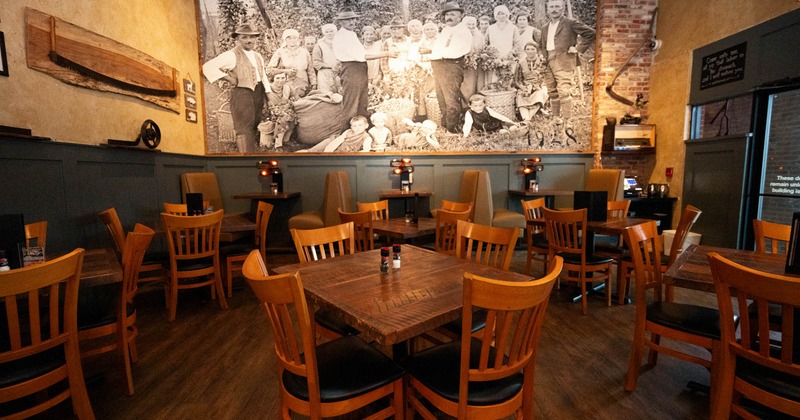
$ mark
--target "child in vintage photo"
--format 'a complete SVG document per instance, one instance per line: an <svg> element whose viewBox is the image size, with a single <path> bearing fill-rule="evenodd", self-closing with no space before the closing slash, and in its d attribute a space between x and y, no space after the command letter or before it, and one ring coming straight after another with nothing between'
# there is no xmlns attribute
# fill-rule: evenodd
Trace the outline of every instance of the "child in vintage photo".
<svg viewBox="0 0 800 420"><path fill-rule="evenodd" d="M309 152L313 153L324 152L354 152L363 151L365 143L371 143L371 136L366 132L368 125L367 117L356 115L350 121L350 127L337 137L332 136L322 141L311 148L297 151L300 152Z"/></svg>
<svg viewBox="0 0 800 420"><path fill-rule="evenodd" d="M407 133L403 133L397 136L395 142L401 150L408 149L419 149L432 148L437 151L441 146L436 137L435 132L437 128L437 124L430 120L426 120L420 123L415 123L406 117L403 121L407 126L411 127L411 131Z"/></svg>
<svg viewBox="0 0 800 420"><path fill-rule="evenodd" d="M371 137L371 143L364 142L363 151L373 151L380 152L385 151L386 147L392 144L392 140L393 134L386 124L388 118L387 114L380 112L375 112L370 117L373 127L367 130Z"/></svg>
<svg viewBox="0 0 800 420"><path fill-rule="evenodd" d="M522 130L518 124L499 113L486 106L485 96L481 94L473 94L469 99L469 108L464 114L463 137L468 137L471 133L473 129L478 132L483 133L506 132L516 136Z"/></svg>

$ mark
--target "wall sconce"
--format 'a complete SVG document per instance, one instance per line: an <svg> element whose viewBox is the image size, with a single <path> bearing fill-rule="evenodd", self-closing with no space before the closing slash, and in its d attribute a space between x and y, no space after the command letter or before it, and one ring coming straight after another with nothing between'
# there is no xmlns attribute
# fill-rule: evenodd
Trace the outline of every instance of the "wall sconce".
<svg viewBox="0 0 800 420"><path fill-rule="evenodd" d="M393 168L393 173L401 176L401 189L404 191L410 191L410 187L413 182L413 176L414 168L411 164L411 158L403 158L401 159L392 159L389 166Z"/></svg>
<svg viewBox="0 0 800 420"><path fill-rule="evenodd" d="M537 175L536 176L537 172L542 171L544 168L540 157L523 158L520 164L522 169L521 170L524 176L524 187L530 190L534 190L539 186L536 179Z"/></svg>
<svg viewBox="0 0 800 420"><path fill-rule="evenodd" d="M272 193L283 193L283 176L276 160L267 160L265 161L258 161L257 166L259 170L259 176L263 178L271 177L271 189L278 189Z"/></svg>

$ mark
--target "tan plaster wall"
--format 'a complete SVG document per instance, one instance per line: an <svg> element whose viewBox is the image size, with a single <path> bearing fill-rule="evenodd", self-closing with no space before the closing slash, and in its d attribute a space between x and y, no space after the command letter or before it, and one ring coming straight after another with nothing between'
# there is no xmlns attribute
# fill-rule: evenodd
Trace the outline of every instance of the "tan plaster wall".
<svg viewBox="0 0 800 420"><path fill-rule="evenodd" d="M753 0L664 0L659 2L659 13L657 29L658 38L663 40L663 46L658 53L651 71L651 93L649 107L649 122L657 124L657 137L656 164L650 182L657 183L669 182L672 195L681 198L684 178L685 139L684 134L691 76L692 54L693 50L796 9L800 7L798 0L771 0L767 1ZM665 175L666 167L675 167L674 177L669 181ZM675 213L686 204L679 200Z"/></svg>
<svg viewBox="0 0 800 420"><path fill-rule="evenodd" d="M2 0L0 8L0 31L4 31L10 77L0 77L0 125L31 128L34 135L48 137L60 141L94 145L106 142L108 138L131 140L135 139L141 125L146 119L153 119L161 128L162 138L159 150L198 155L205 154L203 112L198 112L199 122L195 124L186 121L182 106L179 114L133 97L88 89L69 85L38 71L29 69L26 64L25 7L33 8L122 43L148 54L178 70L179 79L189 77L196 82L201 81L198 53L198 31L194 0L144 1L114 0L93 1L89 0L59 1Z"/></svg>

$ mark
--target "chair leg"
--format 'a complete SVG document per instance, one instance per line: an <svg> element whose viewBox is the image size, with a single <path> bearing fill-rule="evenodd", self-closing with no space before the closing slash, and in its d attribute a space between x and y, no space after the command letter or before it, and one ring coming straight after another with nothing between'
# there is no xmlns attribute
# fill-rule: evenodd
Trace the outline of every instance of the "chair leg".
<svg viewBox="0 0 800 420"><path fill-rule="evenodd" d="M123 328L121 334L119 334L117 346L122 360L122 372L126 380L127 394L131 397L134 393L134 387L132 375L131 359L132 357L130 349L132 342L128 335L128 328Z"/></svg>
<svg viewBox="0 0 800 420"><path fill-rule="evenodd" d="M393 388L394 394L392 397L392 403L394 411L394 419L403 418L403 415L405 403L404 392L404 379L401 378L393 382Z"/></svg>
<svg viewBox="0 0 800 420"><path fill-rule="evenodd" d="M657 364L658 352L650 346L648 354L648 365L654 366ZM656 346L660 344L660 335L651 333L650 341Z"/></svg>
<svg viewBox="0 0 800 420"><path fill-rule="evenodd" d="M228 310L227 300L226 302L225 294L219 269L217 269L214 274L215 278L214 285L219 296L219 300L220 308L224 310Z"/></svg>
<svg viewBox="0 0 800 420"><path fill-rule="evenodd" d="M628 263L621 261L618 266L617 277L618 303L619 305L623 305L627 296L629 288L630 277L630 273L629 271L630 267Z"/></svg>
<svg viewBox="0 0 800 420"><path fill-rule="evenodd" d="M88 419L92 420L95 418L93 412L86 388L82 369L80 361L80 353L77 341L77 337L74 337L73 341L65 344L65 354L67 362L68 382L74 414L80 419Z"/></svg>
<svg viewBox="0 0 800 420"><path fill-rule="evenodd" d="M582 313L584 316L587 315L588 309L588 298L586 288L586 283L585 272L580 273L580 285L581 293L582 309Z"/></svg>
<svg viewBox="0 0 800 420"><path fill-rule="evenodd" d="M176 319L177 299L178 290L177 287L177 280L173 280L169 288L169 297L168 302L169 316L168 321L172 322Z"/></svg>
<svg viewBox="0 0 800 420"><path fill-rule="evenodd" d="M645 345L644 344L645 336L644 325L639 325L638 321L635 330L631 349L631 353L624 387L626 391L634 391L636 386L641 367L641 363Z"/></svg>
<svg viewBox="0 0 800 420"><path fill-rule="evenodd" d="M227 291L227 297L230 298L232 297L232 279L233 275L232 262L230 262L230 261L226 263L226 269Z"/></svg>

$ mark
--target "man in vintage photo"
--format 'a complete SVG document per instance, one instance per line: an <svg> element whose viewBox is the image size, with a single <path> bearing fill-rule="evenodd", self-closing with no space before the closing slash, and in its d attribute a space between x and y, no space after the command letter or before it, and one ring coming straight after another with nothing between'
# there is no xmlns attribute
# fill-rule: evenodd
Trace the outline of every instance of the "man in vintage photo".
<svg viewBox="0 0 800 420"><path fill-rule="evenodd" d="M420 53L425 54L430 53L431 65L436 86L436 93L441 115L441 124L449 133L459 133L457 126L461 117L461 93L460 89L464 76L462 65L463 57L472 51L472 34L468 27L462 22L463 10L457 3L450 2L444 4L440 13L445 24L435 41L430 51L421 49Z"/></svg>
<svg viewBox="0 0 800 420"><path fill-rule="evenodd" d="M203 66L203 74L211 84L221 79L231 85L230 96L230 109L238 150L242 153L254 152L258 137L257 127L260 121L265 101L265 63L262 55L254 50L256 42L261 33L254 29L253 25L245 24L237 27L234 34L236 45L233 49L224 52L207 62Z"/></svg>

